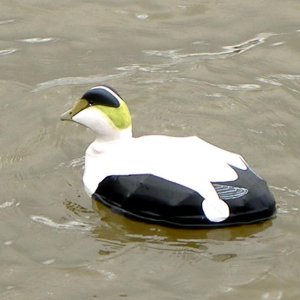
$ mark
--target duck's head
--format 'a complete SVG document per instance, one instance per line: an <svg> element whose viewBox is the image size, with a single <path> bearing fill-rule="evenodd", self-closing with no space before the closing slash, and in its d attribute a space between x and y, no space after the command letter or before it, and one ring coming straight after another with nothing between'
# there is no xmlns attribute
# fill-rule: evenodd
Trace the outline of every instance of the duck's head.
<svg viewBox="0 0 300 300"><path fill-rule="evenodd" d="M61 115L61 120L69 120L83 125L89 128L96 133L97 137L109 140L119 136L126 132L126 133L131 135L131 118L129 110L126 104L119 94L110 87L101 85L94 87L87 91L73 106L70 110Z"/></svg>

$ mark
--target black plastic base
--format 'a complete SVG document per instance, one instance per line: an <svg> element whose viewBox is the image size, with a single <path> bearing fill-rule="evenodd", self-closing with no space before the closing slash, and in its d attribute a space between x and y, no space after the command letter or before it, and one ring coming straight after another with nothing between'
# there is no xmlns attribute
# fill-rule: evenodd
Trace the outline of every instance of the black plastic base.
<svg viewBox="0 0 300 300"><path fill-rule="evenodd" d="M250 169L242 170L234 168L238 175L238 180L227 182L215 182L213 184L220 198L228 204L230 210L230 214L228 218L221 222L212 222L206 218L202 208L203 197L193 190L184 186L150 174L126 175L115 175L106 177L99 185L93 196L96 200L101 202L115 211L129 217L146 222L156 223L168 226L190 228L202 228L232 226L260 222L271 218L275 216L276 210L275 201L264 180L255 175Z"/></svg>

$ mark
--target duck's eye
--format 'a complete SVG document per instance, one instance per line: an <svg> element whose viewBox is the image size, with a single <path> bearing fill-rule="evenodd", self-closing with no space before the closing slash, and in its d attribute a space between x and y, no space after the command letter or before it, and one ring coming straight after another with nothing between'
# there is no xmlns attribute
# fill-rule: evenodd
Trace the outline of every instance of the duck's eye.
<svg viewBox="0 0 300 300"><path fill-rule="evenodd" d="M91 106L95 104L94 101L90 100L88 103L90 107Z"/></svg>

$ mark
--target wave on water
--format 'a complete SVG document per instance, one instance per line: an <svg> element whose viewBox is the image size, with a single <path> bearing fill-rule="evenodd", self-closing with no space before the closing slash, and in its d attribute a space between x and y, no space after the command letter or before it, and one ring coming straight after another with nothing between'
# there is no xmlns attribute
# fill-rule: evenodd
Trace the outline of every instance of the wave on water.
<svg viewBox="0 0 300 300"><path fill-rule="evenodd" d="M57 39L58 38L49 37L43 38L36 37L32 38L28 38L19 40L22 42L33 44L48 43L46 42L56 41Z"/></svg>
<svg viewBox="0 0 300 300"><path fill-rule="evenodd" d="M67 77L59 78L37 84L36 88L33 89L32 92L37 92L58 86L76 85L83 84L89 84L101 82L134 74L139 71L144 72L177 72L179 71L171 68L185 62L191 58L195 59L222 59L243 53L252 49L266 42L266 40L273 36L279 34L271 33L260 33L250 39L236 44L227 46L223 46L221 51L213 52L205 52L183 53L183 49L157 50L145 50L143 53L150 56L155 56L169 59L169 61L157 64L133 64L125 66L121 66L116 68L119 73L107 75L102 75L100 74L83 77ZM256 84L244 84L236 86L223 85L218 87L223 89L234 90L256 90L260 88L260 85ZM24 41L31 42L43 42L43 39L39 40L36 38L24 40ZM265 81L263 78L258 81Z"/></svg>
<svg viewBox="0 0 300 300"><path fill-rule="evenodd" d="M0 21L0 25L3 25L15 22L15 20L13 19L6 19L8 20L4 20Z"/></svg>
<svg viewBox="0 0 300 300"><path fill-rule="evenodd" d="M272 36L277 35L274 33L261 33L250 39L240 43L232 45L222 47L223 50L215 52L197 52L193 53L181 54L179 49L175 50L169 50L165 51L153 50L144 51L145 54L157 56L170 58L174 61L179 61L183 59L193 57L197 57L207 59L225 58L231 56L243 53L259 45L263 44L266 40Z"/></svg>
<svg viewBox="0 0 300 300"><path fill-rule="evenodd" d="M0 50L0 56L10 55L11 54L17 51L17 49L12 49L14 48L10 49L6 49Z"/></svg>
<svg viewBox="0 0 300 300"><path fill-rule="evenodd" d="M275 86L283 86L293 92L299 94L300 92L300 88L299 90L300 84L300 75L298 74L272 74L265 77L258 77L257 80L261 82Z"/></svg>
<svg viewBox="0 0 300 300"><path fill-rule="evenodd" d="M0 204L0 209L2 209L14 206L18 206L21 204L18 202L16 203L15 199L10 200L12 201L7 201Z"/></svg>
<svg viewBox="0 0 300 300"><path fill-rule="evenodd" d="M63 223L58 223L54 221L49 218L43 216L39 216L33 215L30 217L32 221L57 229L74 230L90 231L92 227L89 224L81 222L82 221L71 221Z"/></svg>
<svg viewBox="0 0 300 300"><path fill-rule="evenodd" d="M123 77L128 75L128 72L122 72L122 73L107 75L95 75L84 77L67 77L59 78L44 82L37 84L36 88L31 91L33 92L37 92L51 88L58 86L75 85L84 84L88 84L101 82L115 78Z"/></svg>

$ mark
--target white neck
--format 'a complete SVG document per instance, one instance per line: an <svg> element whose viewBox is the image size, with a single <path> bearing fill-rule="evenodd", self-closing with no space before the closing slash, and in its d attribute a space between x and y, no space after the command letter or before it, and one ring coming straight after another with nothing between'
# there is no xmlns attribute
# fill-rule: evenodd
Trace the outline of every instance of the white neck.
<svg viewBox="0 0 300 300"><path fill-rule="evenodd" d="M97 136L94 142L89 146L88 150L89 154L96 154L107 150L111 147L116 145L116 143L120 143L125 142L131 139L132 137L132 129L130 126L129 128L121 130L116 131L113 135L109 135L105 136L101 135L102 136Z"/></svg>

